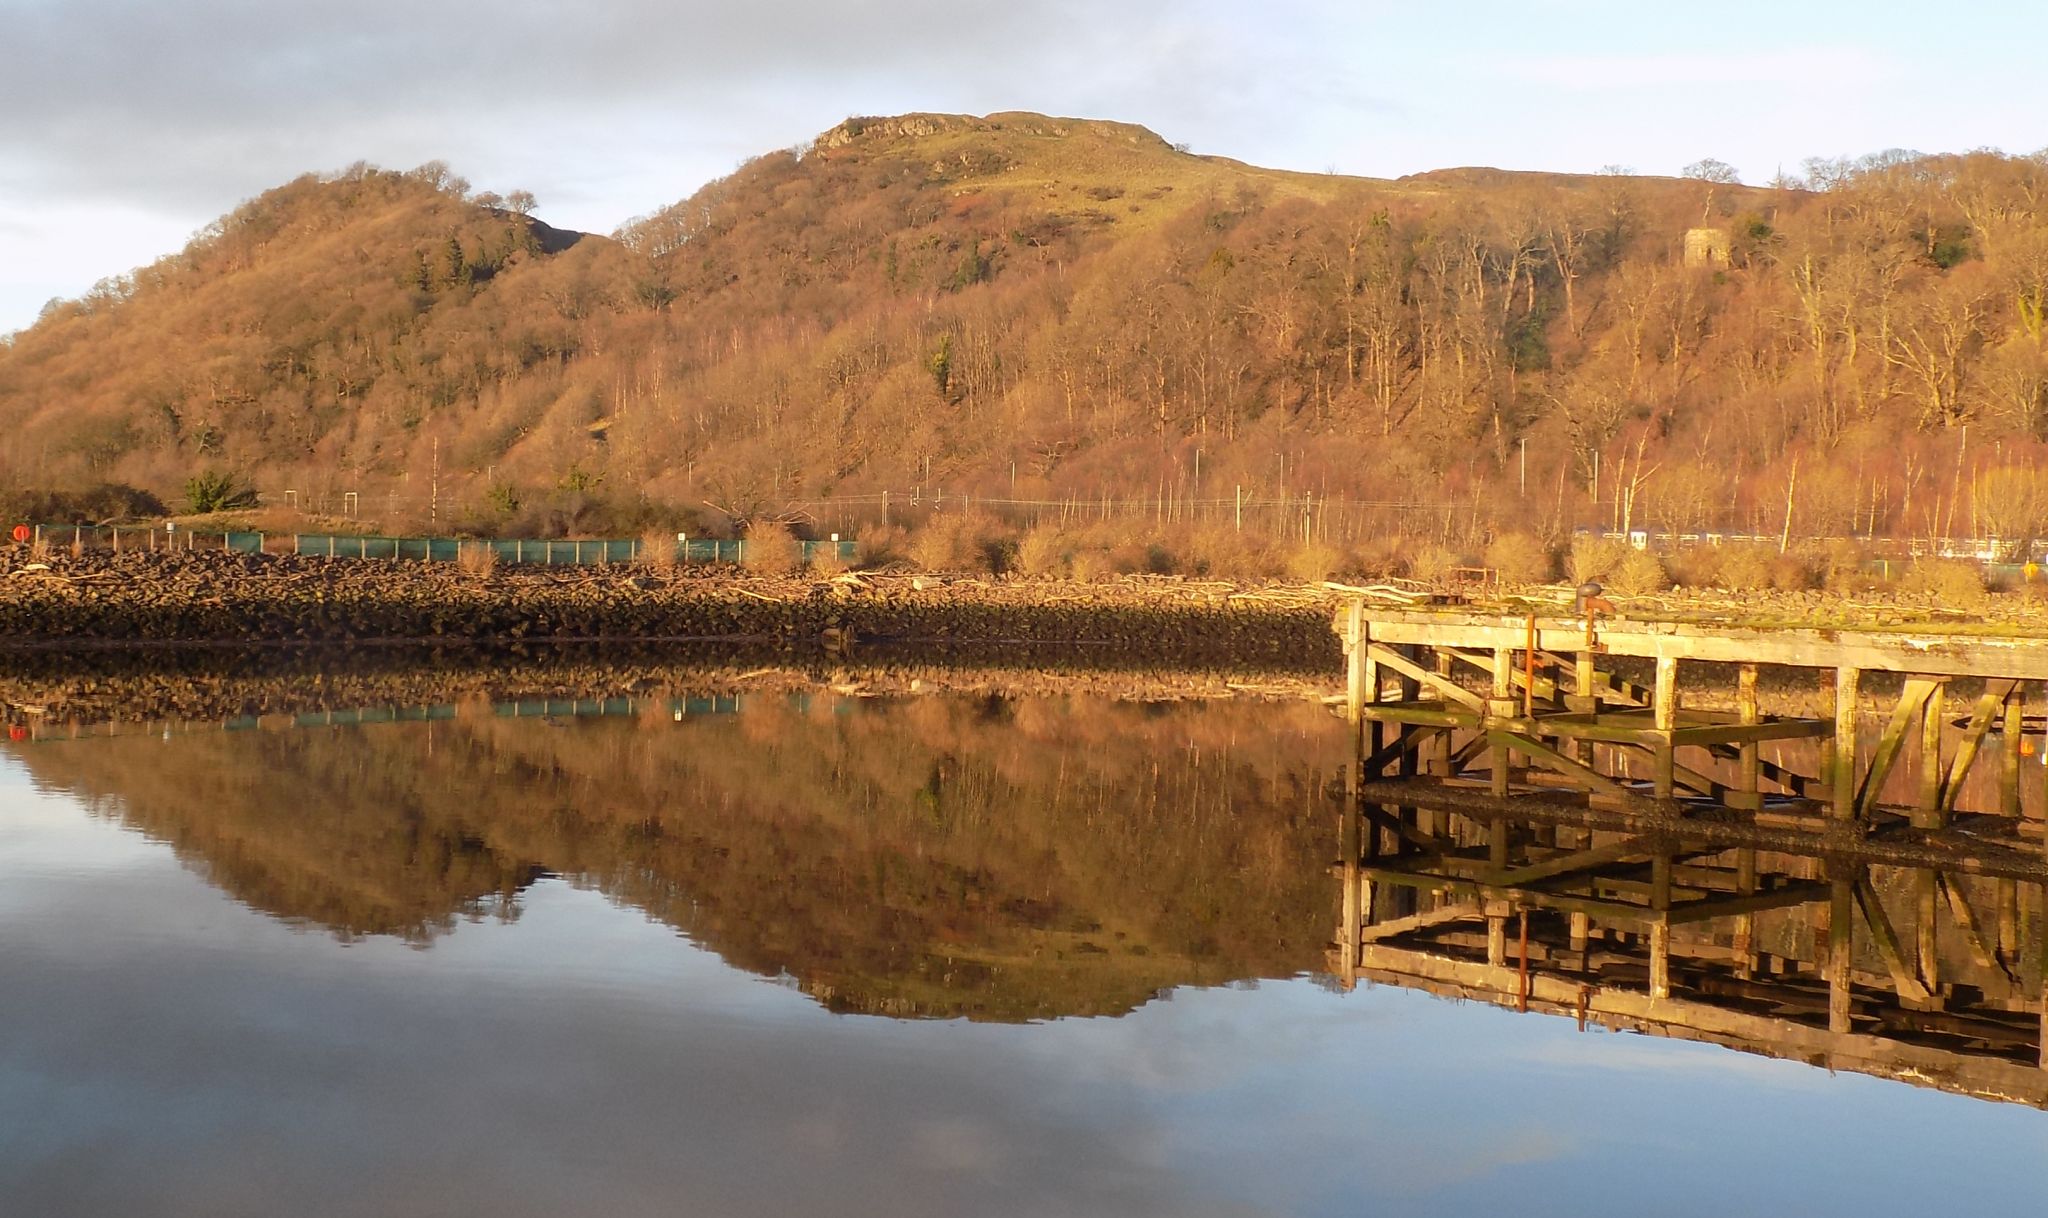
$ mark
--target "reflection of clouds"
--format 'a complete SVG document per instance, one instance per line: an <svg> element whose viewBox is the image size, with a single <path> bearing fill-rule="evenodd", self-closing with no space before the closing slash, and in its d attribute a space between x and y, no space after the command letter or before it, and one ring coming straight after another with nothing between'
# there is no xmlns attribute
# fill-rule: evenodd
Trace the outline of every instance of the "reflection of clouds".
<svg viewBox="0 0 2048 1218"><path fill-rule="evenodd" d="M1243 1215L1245 1207L1207 1198L1160 1153L1162 1115L1132 1103L1127 1083L1090 1076L1091 1064L1016 1051L1050 1029L837 1018L802 995L757 981L594 894L544 882L519 924L477 924L426 955L376 940L346 948L237 909L153 845L154 864L107 881L83 867L101 847L131 840L111 826L75 819L41 855L70 885L35 885L48 899L0 917L8 980L0 997L0 1193L10 1214L389 1214L393 1212L675 1214L680 1197L701 1213ZM0 854L0 892L22 886L25 854Z"/></svg>
<svg viewBox="0 0 2048 1218"><path fill-rule="evenodd" d="M1545 1041L1517 1051L1511 1059L1535 1065L1570 1070L1594 1069L1634 1074L1677 1074L1740 1078L1788 1089L1823 1090L1829 1086L1829 1073L1797 1061L1766 1057L1720 1046L1627 1033L1590 1031L1582 1035Z"/></svg>
<svg viewBox="0 0 2048 1218"><path fill-rule="evenodd" d="M1449 1186L1479 1180L1510 1169L1560 1161L1586 1151L1581 1138L1567 1138L1553 1127L1521 1125L1491 1136L1461 1138L1457 1154L1446 1155L1440 1143L1419 1141L1382 1147L1374 1172L1374 1187L1412 1194L1440 1191Z"/></svg>
<svg viewBox="0 0 2048 1218"><path fill-rule="evenodd" d="M1326 1055L1333 1038L1366 1034L1385 1017L1379 1009L1321 991L1310 981L1264 984L1258 999L1230 1000L1239 988L1179 988L1142 1008L1145 1018L1064 1019L1052 1024L1063 1036L1043 1043L1042 1052L1086 1056L1093 1076L1161 1092L1211 1091L1255 1071L1300 1064ZM1286 1021L1277 1023L1270 1017L1276 1008L1287 1011Z"/></svg>
<svg viewBox="0 0 2048 1218"><path fill-rule="evenodd" d="M987 1123L962 1119L917 1122L911 1127L905 1148L906 1166L945 1172L986 1172L995 1169L1003 1158L1001 1143Z"/></svg>

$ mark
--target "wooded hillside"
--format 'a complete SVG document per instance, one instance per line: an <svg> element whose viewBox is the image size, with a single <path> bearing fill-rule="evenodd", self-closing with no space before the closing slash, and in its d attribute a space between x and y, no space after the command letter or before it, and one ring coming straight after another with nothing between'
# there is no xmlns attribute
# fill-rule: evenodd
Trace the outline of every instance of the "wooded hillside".
<svg viewBox="0 0 2048 1218"><path fill-rule="evenodd" d="M2048 487L2036 474L2048 408L2048 156L1890 154L1809 165L1805 178L1756 189L1712 178L1574 177L1460 169L1389 182L1270 171L1189 153L1129 125L1004 115L849 120L804 147L772 153L605 238L560 233L531 218L532 200L473 194L442 166L304 177L245 204L178 253L47 313L0 348L0 482L14 488L133 483L175 505L195 472L225 469L277 501L335 508L346 490L384 522L501 532L735 527L757 518L877 520L883 491L899 524L910 497L970 495L1005 516L1139 513L1160 527L1235 527L1241 497L1255 504L1245 526L1361 551L1403 534L1418 544L1473 545L1507 527L1557 536L1577 523L1825 535L2031 535L2048 521Z"/></svg>

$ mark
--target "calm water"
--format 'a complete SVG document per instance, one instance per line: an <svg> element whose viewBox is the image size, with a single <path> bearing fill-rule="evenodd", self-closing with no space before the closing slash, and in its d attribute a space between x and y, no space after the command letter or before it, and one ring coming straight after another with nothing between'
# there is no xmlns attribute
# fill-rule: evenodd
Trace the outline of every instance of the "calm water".
<svg viewBox="0 0 2048 1218"><path fill-rule="evenodd" d="M0 1215L829 1214L843 1215L1884 1214L2036 1205L2048 1148L2048 1112L1679 1040L1606 1032L1383 984L1345 991L1322 974L1336 916L1334 782L1344 729L1313 705L936 697L861 699L816 692L511 708L471 700L390 724L126 725L107 738L15 741L0 756Z"/></svg>

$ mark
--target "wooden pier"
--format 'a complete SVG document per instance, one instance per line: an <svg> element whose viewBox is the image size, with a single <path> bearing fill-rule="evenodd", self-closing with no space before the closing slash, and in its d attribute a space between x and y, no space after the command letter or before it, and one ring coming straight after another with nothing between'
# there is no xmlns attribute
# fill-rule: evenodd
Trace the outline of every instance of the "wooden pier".
<svg viewBox="0 0 2048 1218"><path fill-rule="evenodd" d="M1897 633L1738 629L1689 624L1378 610L1359 601L1338 612L1356 754L1340 834L1341 918L1333 954L1338 976L1401 984L1889 1076L2048 1107L2048 938L2042 927L2048 853L2040 812L2048 807L2048 721L2026 711L2048 681L2048 643Z"/></svg>

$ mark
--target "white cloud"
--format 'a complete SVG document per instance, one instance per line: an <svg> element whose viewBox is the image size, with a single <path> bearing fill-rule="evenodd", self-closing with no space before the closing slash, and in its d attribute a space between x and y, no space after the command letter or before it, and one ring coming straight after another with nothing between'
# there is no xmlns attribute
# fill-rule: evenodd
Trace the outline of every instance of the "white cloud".
<svg viewBox="0 0 2048 1218"><path fill-rule="evenodd" d="M1854 89L1878 85L1900 74L1900 67L1887 56L1862 47L1817 47L1760 51L1486 57L1486 68L1508 77L1569 91L1590 92L1641 89L1668 89L1675 86L1770 86L1799 89Z"/></svg>

